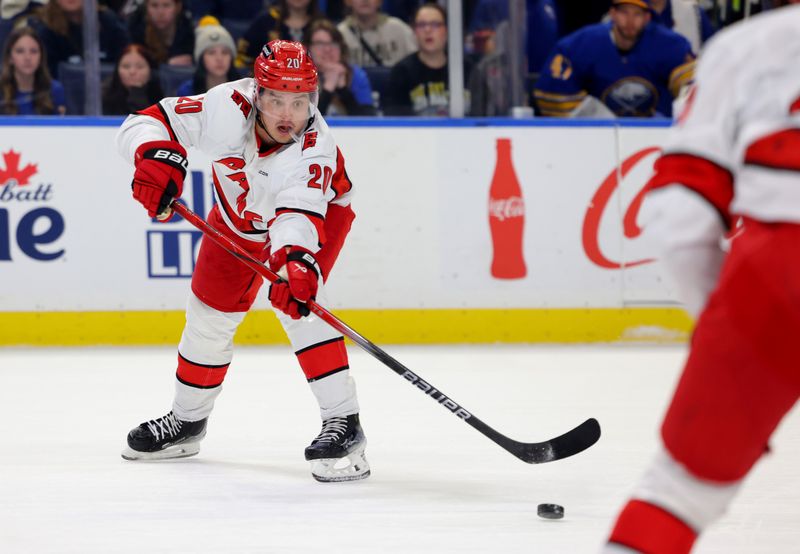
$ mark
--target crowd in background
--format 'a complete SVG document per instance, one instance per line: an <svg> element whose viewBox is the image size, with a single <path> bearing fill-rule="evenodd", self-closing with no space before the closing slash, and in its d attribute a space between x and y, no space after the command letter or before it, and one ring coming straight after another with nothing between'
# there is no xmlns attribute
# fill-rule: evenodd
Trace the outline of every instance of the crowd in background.
<svg viewBox="0 0 800 554"><path fill-rule="evenodd" d="M383 0L99 0L97 39L102 80L102 114L123 115L145 108L165 96L197 95L220 83L252 75L252 62L265 42L275 39L303 41L318 67L320 78L319 110L327 116L356 115L448 116L450 99L446 1ZM466 114L476 116L507 116L516 97L543 116L586 115L599 112L606 116L671 116L669 103L692 78L691 62L716 30L748 15L771 7L765 0L673 0L524 0L526 35L516 48L509 41L509 0L463 0L463 67ZM85 95L83 69L83 0L3 1L0 13L0 38L3 42L0 78L0 114L81 114ZM636 80L603 81L621 70L610 67L604 76L596 74L597 56L620 61L628 72L639 58L658 57L659 71ZM512 79L512 48L522 49L521 79ZM610 28L614 48L606 47ZM515 82L525 90L514 95ZM666 49L670 57L652 54Z"/></svg>

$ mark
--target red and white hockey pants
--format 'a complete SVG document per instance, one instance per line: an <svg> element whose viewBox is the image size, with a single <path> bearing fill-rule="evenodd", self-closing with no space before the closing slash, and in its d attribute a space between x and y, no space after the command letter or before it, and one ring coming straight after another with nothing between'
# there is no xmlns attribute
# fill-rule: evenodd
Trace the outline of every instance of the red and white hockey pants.
<svg viewBox="0 0 800 554"><path fill-rule="evenodd" d="M173 411L180 420L197 421L208 416L219 393L233 355L233 337L239 325L252 305L263 282L261 277L211 240L203 238L192 281L192 293L189 297L186 312L186 323L178 349L178 363ZM281 312L276 312L318 403L322 419L359 412L354 381L350 376L347 354L342 335L314 315L295 321ZM228 229L215 206L209 215L208 222L263 262L270 254L264 244L242 239ZM322 282L316 299L325 304L324 286Z"/></svg>
<svg viewBox="0 0 800 554"><path fill-rule="evenodd" d="M690 355L663 423L662 437L665 448L652 464L618 519L610 541L641 551L660 554L689 552L698 533L723 513L735 494L741 481L768 448L768 441L778 424L800 395L800 224L766 223L748 220L742 234L735 239L722 271L718 285L699 319L692 339Z"/></svg>

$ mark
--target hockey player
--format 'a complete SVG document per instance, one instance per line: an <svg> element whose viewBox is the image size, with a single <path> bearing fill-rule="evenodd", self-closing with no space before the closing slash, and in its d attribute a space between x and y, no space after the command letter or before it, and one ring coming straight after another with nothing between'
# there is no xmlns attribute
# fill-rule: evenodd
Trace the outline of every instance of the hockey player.
<svg viewBox="0 0 800 554"><path fill-rule="evenodd" d="M591 100L602 102L614 115L622 117L648 117L656 115L672 117L672 100L677 97L682 87L692 80L694 68L694 56L689 42L683 37L660 25L650 24L651 14L647 0L613 0L610 15L611 21L588 26L569 35L558 42L555 49L543 66L534 91L535 102L542 114L548 116L569 116L584 103Z"/></svg>
<svg viewBox="0 0 800 554"><path fill-rule="evenodd" d="M800 393L800 209L800 5L778 9L733 26L710 41L699 62L696 84L656 166L641 212L645 232L662 245L662 259L675 278L688 310L699 317L692 339L690 354L661 428L662 446L617 519L604 553L639 552L673 554L689 552L698 535L723 514L750 470L768 449L768 439ZM720 241L740 216L744 223L736 232L726 255Z"/></svg>
<svg viewBox="0 0 800 554"><path fill-rule="evenodd" d="M116 138L121 155L134 161L133 196L145 207L150 217L169 218L169 203L180 196L187 166L186 147L196 147L210 156L216 204L208 215L209 223L281 274L286 281L270 286L269 297L319 405L323 429L304 451L315 479L325 481L365 479L371 470L364 456L366 441L360 425L354 380L350 377L343 337L318 318L309 315L303 302L315 298L324 302L323 281L328 277L355 216L350 208L351 186L340 152L323 117L317 112L317 70L301 43L273 41L264 46L254 65L254 76L212 87L205 95L165 99L143 111L126 118ZM233 335L252 304L263 279L212 241L202 240L186 311L186 323L179 346L173 409L166 415L139 425L129 433L123 457L130 460L175 458L197 454L215 401L232 358Z"/></svg>

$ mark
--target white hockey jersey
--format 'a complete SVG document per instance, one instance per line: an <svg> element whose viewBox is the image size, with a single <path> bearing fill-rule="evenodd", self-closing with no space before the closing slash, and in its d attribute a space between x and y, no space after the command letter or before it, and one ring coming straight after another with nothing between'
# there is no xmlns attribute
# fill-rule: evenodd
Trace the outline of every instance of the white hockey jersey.
<svg viewBox="0 0 800 554"><path fill-rule="evenodd" d="M676 125L672 129L659 159L640 213L640 223L678 287L679 296L693 316L700 313L716 283L725 254L720 245L724 234L734 226L737 216L768 222L800 222L800 5L770 11L728 28L711 39L699 59L694 86Z"/></svg>
<svg viewBox="0 0 800 554"><path fill-rule="evenodd" d="M731 27L713 38L700 58L695 79L695 87L664 148L665 158L657 169L665 172L656 181L661 185L676 182L686 185L707 197L721 213L747 216L763 221L800 222L800 78L800 6L791 6L771 11ZM715 178L721 178L725 172L724 183L714 183L715 191L709 190L709 184L694 182L709 179L708 171L696 169L692 157L709 162L723 172L712 172ZM680 166L674 174L666 157L671 154L682 156L673 160ZM727 193L723 190L725 186L733 188ZM730 206L720 203L729 200Z"/></svg>
<svg viewBox="0 0 800 554"><path fill-rule="evenodd" d="M268 148L255 133L256 110L253 104L254 81L250 77L213 87L204 95L166 98L140 113L131 115L125 120L117 136L117 145L122 156L132 161L136 150L142 143L155 140L175 140L187 148L195 147L212 158L212 174L215 196L226 224L240 236L253 241L265 241L269 238L273 250L288 245L297 245L314 252L319 251L323 238L323 225L329 202L344 206L349 205L352 192L352 185L345 171L343 158L324 119L318 113L298 142Z"/></svg>

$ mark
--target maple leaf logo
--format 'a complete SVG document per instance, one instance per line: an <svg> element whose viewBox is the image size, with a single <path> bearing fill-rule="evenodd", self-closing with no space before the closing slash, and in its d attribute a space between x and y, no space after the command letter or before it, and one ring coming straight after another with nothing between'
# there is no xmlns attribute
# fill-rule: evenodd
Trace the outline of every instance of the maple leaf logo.
<svg viewBox="0 0 800 554"><path fill-rule="evenodd" d="M38 168L37 164L27 164L24 168L20 169L20 154L11 150L2 154L5 164L5 169L0 169L0 185L7 183L13 180L20 186L28 185L30 182L30 178L38 172Z"/></svg>

